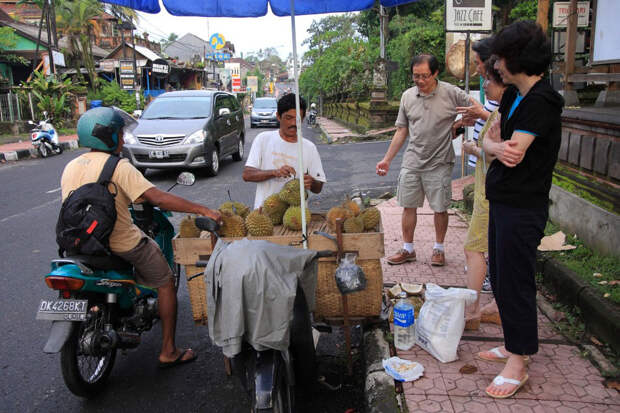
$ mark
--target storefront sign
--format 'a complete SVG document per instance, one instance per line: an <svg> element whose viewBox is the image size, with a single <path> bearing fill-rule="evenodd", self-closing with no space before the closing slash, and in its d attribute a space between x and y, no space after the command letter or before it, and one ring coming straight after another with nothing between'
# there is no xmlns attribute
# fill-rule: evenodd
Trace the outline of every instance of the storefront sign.
<svg viewBox="0 0 620 413"><path fill-rule="evenodd" d="M223 35L219 33L215 33L210 37L209 41L210 45L215 49L218 50L222 49L225 45L225 39Z"/></svg>
<svg viewBox="0 0 620 413"><path fill-rule="evenodd" d="M100 69L106 72L114 72L114 71L116 64L115 60L109 59L104 60L100 61Z"/></svg>
<svg viewBox="0 0 620 413"><path fill-rule="evenodd" d="M170 67L167 61L163 59L158 59L152 62L152 68L151 70L154 77L159 78L163 78L167 77L170 71Z"/></svg>
<svg viewBox="0 0 620 413"><path fill-rule="evenodd" d="M446 31L465 32L486 32L492 30L492 0L446 0L445 14L446 27Z"/></svg>
<svg viewBox="0 0 620 413"><path fill-rule="evenodd" d="M247 76L247 89L252 90L250 91L257 92L258 90L258 77L256 76Z"/></svg>
<svg viewBox="0 0 620 413"><path fill-rule="evenodd" d="M119 62L120 84L122 89L129 90L135 89L135 75L133 61L131 60L120 60Z"/></svg>
<svg viewBox="0 0 620 413"><path fill-rule="evenodd" d="M570 7L570 2L556 2L553 6L553 28L566 28L568 23L568 19ZM578 21L577 23L578 27L589 27L590 1L578 1L577 6Z"/></svg>
<svg viewBox="0 0 620 413"><path fill-rule="evenodd" d="M224 52L210 52L212 53L207 53L205 56L206 59L211 60L220 61L224 61L228 60L232 57L230 53Z"/></svg>
<svg viewBox="0 0 620 413"><path fill-rule="evenodd" d="M232 88L231 92L240 92L241 88L241 80L240 67L240 63L225 63L225 68L230 70L231 74Z"/></svg>

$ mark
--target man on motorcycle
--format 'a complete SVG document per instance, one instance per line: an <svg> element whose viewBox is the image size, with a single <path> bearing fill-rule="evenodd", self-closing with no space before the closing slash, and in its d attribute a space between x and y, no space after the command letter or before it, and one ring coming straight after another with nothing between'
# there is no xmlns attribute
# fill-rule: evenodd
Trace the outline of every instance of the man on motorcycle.
<svg viewBox="0 0 620 413"><path fill-rule="evenodd" d="M117 219L109 238L110 250L116 255L131 263L135 267L136 282L158 290L159 315L162 323L162 347L159 356L159 367L169 367L195 360L197 356L190 348L183 350L176 347L175 338L177 311L177 300L172 271L157 243L143 233L133 222L128 208L131 203L145 201L166 210L191 213L210 217L218 221L222 218L218 212L158 189L141 174L127 159L121 159L117 165L111 181L116 190L115 203L117 214ZM127 114L115 108L101 107L86 111L78 121L77 130L80 146L92 149L68 163L63 172L61 180L62 197L63 201L73 191L85 184L96 182L109 156L118 156L124 144L123 135L124 128L133 126L137 123Z"/></svg>

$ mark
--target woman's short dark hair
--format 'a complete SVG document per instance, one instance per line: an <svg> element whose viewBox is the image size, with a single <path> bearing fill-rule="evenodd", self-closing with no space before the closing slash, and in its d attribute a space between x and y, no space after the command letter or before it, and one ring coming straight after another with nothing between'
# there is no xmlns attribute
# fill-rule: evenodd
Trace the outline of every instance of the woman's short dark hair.
<svg viewBox="0 0 620 413"><path fill-rule="evenodd" d="M277 115L281 116L288 111L292 109L296 109L295 97L295 93L287 93L280 98L277 103ZM301 117L304 118L306 110L307 107L306 102L303 97L300 97L300 103Z"/></svg>
<svg viewBox="0 0 620 413"><path fill-rule="evenodd" d="M493 53L491 51L494 39L493 37L488 37L479 40L473 43L472 49L477 53L480 58L482 62L486 62L490 57Z"/></svg>
<svg viewBox="0 0 620 413"><path fill-rule="evenodd" d="M532 21L517 21L502 29L495 37L492 47L492 53L505 60L506 68L513 74L524 73L530 76L539 75L543 74L548 68L551 62L551 46L549 41L541 26Z"/></svg>
<svg viewBox="0 0 620 413"><path fill-rule="evenodd" d="M495 63L500 59L495 55L491 55L485 62L484 66L485 70L485 77L491 80L500 85L504 85L503 81L499 72L494 67Z"/></svg>
<svg viewBox="0 0 620 413"><path fill-rule="evenodd" d="M432 74L436 74L439 70L439 63L437 59L434 55L430 54L422 54L416 56L411 60L410 69L410 75L413 71L413 67L426 62Z"/></svg>

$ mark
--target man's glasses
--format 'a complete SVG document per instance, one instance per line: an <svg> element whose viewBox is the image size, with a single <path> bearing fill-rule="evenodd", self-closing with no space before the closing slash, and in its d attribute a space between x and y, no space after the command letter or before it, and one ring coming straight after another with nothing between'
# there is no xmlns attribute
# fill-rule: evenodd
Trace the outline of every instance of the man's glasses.
<svg viewBox="0 0 620 413"><path fill-rule="evenodd" d="M413 79L419 79L426 80L432 77L432 74L413 74Z"/></svg>

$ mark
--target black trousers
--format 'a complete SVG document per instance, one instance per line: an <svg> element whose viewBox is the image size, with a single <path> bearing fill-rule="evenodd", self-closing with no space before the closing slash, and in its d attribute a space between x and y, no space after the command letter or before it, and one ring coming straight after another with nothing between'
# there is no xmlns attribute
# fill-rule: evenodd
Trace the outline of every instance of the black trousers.
<svg viewBox="0 0 620 413"><path fill-rule="evenodd" d="M548 207L526 208L518 208L496 202L490 201L488 246L491 284L497 303L502 323L506 349L513 354L528 355L538 352L538 340L535 273L537 247L543 235L548 215Z"/></svg>

